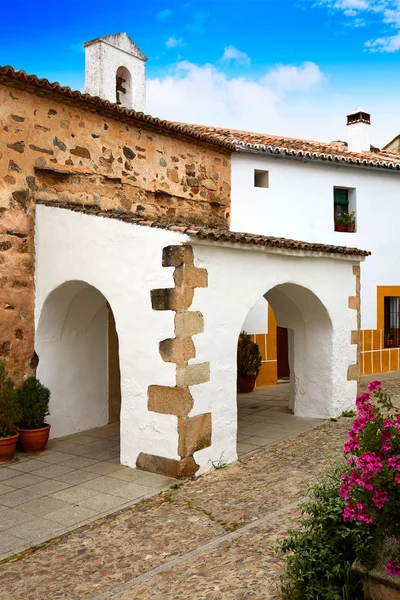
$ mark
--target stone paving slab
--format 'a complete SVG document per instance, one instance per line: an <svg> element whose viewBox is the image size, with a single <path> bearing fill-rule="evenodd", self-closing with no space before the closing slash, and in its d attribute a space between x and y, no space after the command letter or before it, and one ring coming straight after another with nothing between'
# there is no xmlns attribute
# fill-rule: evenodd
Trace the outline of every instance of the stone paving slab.
<svg viewBox="0 0 400 600"><path fill-rule="evenodd" d="M295 417L288 407L289 382L272 386L259 388L248 394L238 394L238 440L237 449L238 457L242 458L275 444L278 441L286 439L301 432L309 430L321 424L323 420Z"/></svg>
<svg viewBox="0 0 400 600"><path fill-rule="evenodd" d="M109 513L133 504L143 497L149 497L168 487L174 480L160 476L134 470L119 464L119 443L119 428L113 424L108 426L58 439L50 440L45 451L37 455L29 455L18 452L13 461L0 466L0 559L83 525Z"/></svg>

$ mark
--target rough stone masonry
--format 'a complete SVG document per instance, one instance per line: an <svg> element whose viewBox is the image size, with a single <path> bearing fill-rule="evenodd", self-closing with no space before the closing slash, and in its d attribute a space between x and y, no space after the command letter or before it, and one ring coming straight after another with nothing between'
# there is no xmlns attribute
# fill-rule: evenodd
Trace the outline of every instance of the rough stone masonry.
<svg viewBox="0 0 400 600"><path fill-rule="evenodd" d="M101 110L85 102L85 98L70 99L56 90L51 90L1 76L0 82L0 355L17 381L34 372L38 360L34 352L34 224L35 204L37 200L66 202L81 205L98 205L101 209L133 213L147 219L225 228L229 228L230 196L230 151L150 123L136 122L134 116L113 111L111 107Z"/></svg>

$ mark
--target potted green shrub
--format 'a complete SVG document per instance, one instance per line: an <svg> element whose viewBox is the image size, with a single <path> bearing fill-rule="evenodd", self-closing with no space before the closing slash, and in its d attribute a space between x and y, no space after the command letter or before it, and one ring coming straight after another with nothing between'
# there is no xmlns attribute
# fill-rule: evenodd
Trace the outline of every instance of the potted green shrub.
<svg viewBox="0 0 400 600"><path fill-rule="evenodd" d="M337 215L335 219L335 231L345 231L345 215L344 215L340 213L340 214Z"/></svg>
<svg viewBox="0 0 400 600"><path fill-rule="evenodd" d="M355 211L352 211L351 213L347 215L347 221L346 225L348 233L349 232L354 232L355 230Z"/></svg>
<svg viewBox="0 0 400 600"><path fill-rule="evenodd" d="M4 362L0 361L0 462L6 462L12 459L16 447L18 436L18 423L21 417L21 412L18 400L17 391L14 383L7 373Z"/></svg>
<svg viewBox="0 0 400 600"><path fill-rule="evenodd" d="M22 413L19 427L20 441L22 448L25 452L32 452L37 453L43 451L48 441L50 430L50 425L45 423L45 419L49 412L50 390L43 385L36 377L28 377L18 390L18 398Z"/></svg>
<svg viewBox="0 0 400 600"><path fill-rule="evenodd" d="M389 329L389 330L386 331L384 335L384 346L387 347L392 347L394 342L394 335L393 331Z"/></svg>
<svg viewBox="0 0 400 600"><path fill-rule="evenodd" d="M260 370L262 359L258 345L252 341L250 335L243 331L242 331L239 337L237 352L237 391L248 393L253 391L254 389L257 376Z"/></svg>

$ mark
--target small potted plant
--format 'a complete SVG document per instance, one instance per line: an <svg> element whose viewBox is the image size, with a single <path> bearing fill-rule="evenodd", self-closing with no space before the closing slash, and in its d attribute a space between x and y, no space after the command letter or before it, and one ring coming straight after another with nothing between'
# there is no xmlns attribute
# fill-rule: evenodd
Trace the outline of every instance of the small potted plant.
<svg viewBox="0 0 400 600"><path fill-rule="evenodd" d="M345 229L345 215L344 215L341 213L337 215L335 219L335 231L344 231Z"/></svg>
<svg viewBox="0 0 400 600"><path fill-rule="evenodd" d="M391 347L393 346L394 338L393 340L394 336L392 330L391 331L390 329L386 331L384 335L384 346L387 347Z"/></svg>
<svg viewBox="0 0 400 600"><path fill-rule="evenodd" d="M345 216L347 216L346 222L347 232L354 232L355 230L355 211L353 211L349 214Z"/></svg>
<svg viewBox="0 0 400 600"><path fill-rule="evenodd" d="M50 390L43 385L36 377L28 377L18 390L18 398L22 413L21 417L19 430L21 447L25 452L36 453L43 451L48 441L50 430L50 425L45 423L45 419L49 412Z"/></svg>
<svg viewBox="0 0 400 600"><path fill-rule="evenodd" d="M260 370L262 359L258 345L252 341L250 335L243 331L242 331L239 337L237 353L237 388L239 392L249 393L253 391L254 389L257 376Z"/></svg>
<svg viewBox="0 0 400 600"><path fill-rule="evenodd" d="M4 362L0 361L0 462L6 462L12 459L15 451L18 437L18 423L21 417L21 412L18 400L17 391L14 383L11 378L7 375Z"/></svg>

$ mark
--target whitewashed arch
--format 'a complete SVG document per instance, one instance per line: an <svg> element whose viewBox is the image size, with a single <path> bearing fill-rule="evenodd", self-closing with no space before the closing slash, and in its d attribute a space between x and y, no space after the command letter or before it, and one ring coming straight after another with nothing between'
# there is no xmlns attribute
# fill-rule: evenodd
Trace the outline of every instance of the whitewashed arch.
<svg viewBox="0 0 400 600"><path fill-rule="evenodd" d="M105 297L99 290L83 281L66 281L55 289L47 297L42 308L37 329L35 346L39 359L37 374L43 383L51 389L50 414L49 419L52 437L57 437L105 425L109 420L109 383L108 352L109 330L109 306Z"/></svg>

